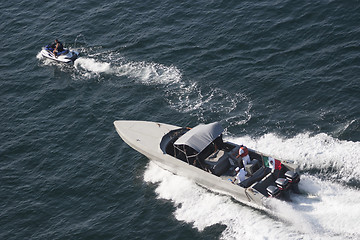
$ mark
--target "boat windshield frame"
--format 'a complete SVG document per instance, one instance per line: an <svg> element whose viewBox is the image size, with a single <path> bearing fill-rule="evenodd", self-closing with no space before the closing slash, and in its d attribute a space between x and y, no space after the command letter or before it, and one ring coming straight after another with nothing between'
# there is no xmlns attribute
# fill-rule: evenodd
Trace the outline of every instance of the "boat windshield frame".
<svg viewBox="0 0 360 240"><path fill-rule="evenodd" d="M224 130L220 123L218 122L212 122L214 123L206 124L201 124L191 129L184 134L180 137L174 142L174 145L185 145L192 148L193 149L199 153L201 152L214 141L217 137L221 136Z"/></svg>

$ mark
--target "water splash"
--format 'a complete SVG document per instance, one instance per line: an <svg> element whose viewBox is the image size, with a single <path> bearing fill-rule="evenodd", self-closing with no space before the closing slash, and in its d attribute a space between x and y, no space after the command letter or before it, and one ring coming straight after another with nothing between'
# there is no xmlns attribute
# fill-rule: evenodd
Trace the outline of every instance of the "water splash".
<svg viewBox="0 0 360 240"><path fill-rule="evenodd" d="M223 235L229 237L236 238L240 233L243 239L252 239L256 235L260 240L267 236L275 236L271 229L264 229L260 235L254 227L255 224L264 223L269 225L274 221L255 210L245 207L233 202L229 197L214 194L209 192L205 189L198 186L188 179L174 175L162 169L152 162L150 162L144 176L144 181L152 183L158 183L156 190L158 197L172 201L176 207L174 215L178 220L193 224L194 227L200 231L202 231L207 227L217 224L222 224L227 226ZM275 221L277 225L285 227L284 223L279 221Z"/></svg>
<svg viewBox="0 0 360 240"><path fill-rule="evenodd" d="M324 134L313 135L307 134L301 134L290 139L285 139L273 134L268 134L256 139L247 136L231 139L237 143L244 143L250 147L266 153L273 153L283 159L294 159L301 167L303 172L299 188L308 194L292 196L293 202L284 202L274 199L268 201L272 208L270 216L261 211L236 203L229 197L215 194L197 185L189 179L174 175L162 169L152 162L147 166L144 176L144 180L149 183L157 183L156 192L159 198L166 199L172 201L176 207L174 215L179 221L184 221L192 225L200 231L215 224L221 224L227 226L220 238L227 239L236 239L240 236L245 239L267 239L360 239L360 231L357 226L360 215L360 191L346 186L341 182L352 177L360 177L360 169L353 166L359 162L359 158L347 158L351 156L359 156L359 142L340 141ZM320 169L326 169L334 164L337 159L337 152L332 150L342 149L344 154L341 170L343 176L334 182L334 177L323 174L311 175L311 168L316 167Z"/></svg>
<svg viewBox="0 0 360 240"><path fill-rule="evenodd" d="M180 71L175 66L166 66L161 64L142 61L143 62L129 61L117 53L100 51L98 48L82 48L77 50L82 55L87 55L78 58L74 63L74 67L72 71L72 78L75 80L80 80L101 79L103 74L110 74L119 77L124 77L133 81L148 85L171 84L179 82L182 76ZM37 56L37 58L42 61L44 65L51 65L55 64L59 65L60 69L64 70L63 65L42 57L40 51ZM69 71L67 67L65 71Z"/></svg>
<svg viewBox="0 0 360 240"><path fill-rule="evenodd" d="M110 63L96 61L95 59L81 57L75 61L74 66L79 72L83 70L85 72L97 74L104 73L111 73L113 72L113 68L112 70Z"/></svg>
<svg viewBox="0 0 360 240"><path fill-rule="evenodd" d="M222 119L224 115L226 117L223 121L228 121L235 125L239 124L243 124L250 120L251 118L250 110L252 106L251 102L246 95L239 93L231 94L225 90L217 87L211 87L207 90L205 90L194 81L189 81L187 82L182 82L168 86L165 90L165 97L170 107L180 112L186 113L197 116L198 120L202 122L206 122L208 117L211 116L216 119Z"/></svg>
<svg viewBox="0 0 360 240"><path fill-rule="evenodd" d="M115 69L114 74L117 76L127 76L137 80L144 84L150 85L157 84L171 84L179 82L181 79L181 73L176 67L172 66L167 66L160 64L156 63L138 62L129 62L125 62L121 63L113 68Z"/></svg>
<svg viewBox="0 0 360 240"><path fill-rule="evenodd" d="M315 169L321 172L320 173L321 177L328 179L336 180L347 183L352 180L360 181L360 142L356 142L341 140L339 140L323 133L315 135L308 133L299 134L293 138L285 139L270 133L256 139L246 136L238 138L232 138L231 141L238 143L246 144L249 147L257 150L266 154L274 155L279 158L282 159L294 160L300 167L304 171L310 171Z"/></svg>
<svg viewBox="0 0 360 240"><path fill-rule="evenodd" d="M45 65L57 64L63 71L70 71L74 80L90 80L92 79L101 80L104 75L111 75L119 77L119 82L128 81L133 81L140 84L160 86L164 94L165 101L167 101L170 107L180 112L186 113L196 116L200 122L206 122L209 116L220 119L224 116L227 116L225 120L231 125L244 124L251 119L251 115L250 111L252 106L251 102L246 95L240 93L230 94L227 91L217 87L212 87L205 90L195 81L183 81L181 71L174 66L167 66L157 63L141 61L130 61L118 53L110 51L104 51L98 48L82 48L77 50L83 55L76 60L73 68L64 65L42 57L39 51L37 58Z"/></svg>

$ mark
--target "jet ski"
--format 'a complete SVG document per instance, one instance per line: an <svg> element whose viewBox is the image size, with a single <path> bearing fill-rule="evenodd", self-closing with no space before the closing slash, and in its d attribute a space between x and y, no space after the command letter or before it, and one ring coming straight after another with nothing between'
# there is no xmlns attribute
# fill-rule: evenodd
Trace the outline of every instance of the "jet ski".
<svg viewBox="0 0 360 240"><path fill-rule="evenodd" d="M53 54L54 49L51 44L49 44L42 48L41 54L42 56L59 62L68 63L74 63L74 61L78 58L79 54L79 52L72 50L66 49L68 48L63 48L63 51Z"/></svg>

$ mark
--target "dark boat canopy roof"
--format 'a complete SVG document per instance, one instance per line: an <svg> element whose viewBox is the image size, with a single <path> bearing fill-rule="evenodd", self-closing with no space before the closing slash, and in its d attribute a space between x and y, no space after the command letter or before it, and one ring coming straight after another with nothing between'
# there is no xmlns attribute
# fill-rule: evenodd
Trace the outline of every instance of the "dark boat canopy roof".
<svg viewBox="0 0 360 240"><path fill-rule="evenodd" d="M197 151L199 153L203 150L213 141L222 134L223 130L224 130L222 126L217 122L213 122L215 123L205 124L201 124L191 129L179 138L174 144L175 145L185 145L190 147Z"/></svg>

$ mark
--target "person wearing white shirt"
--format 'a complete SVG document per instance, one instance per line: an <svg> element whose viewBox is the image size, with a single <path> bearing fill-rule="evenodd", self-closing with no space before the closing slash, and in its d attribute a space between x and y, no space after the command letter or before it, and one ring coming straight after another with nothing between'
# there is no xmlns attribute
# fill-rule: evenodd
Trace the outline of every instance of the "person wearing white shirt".
<svg viewBox="0 0 360 240"><path fill-rule="evenodd" d="M235 170L236 174L235 179L231 182L234 183L236 182L234 181L238 181L237 183L239 184L240 183L246 179L246 175L247 173L244 168L241 168L241 169L238 167L237 166Z"/></svg>

